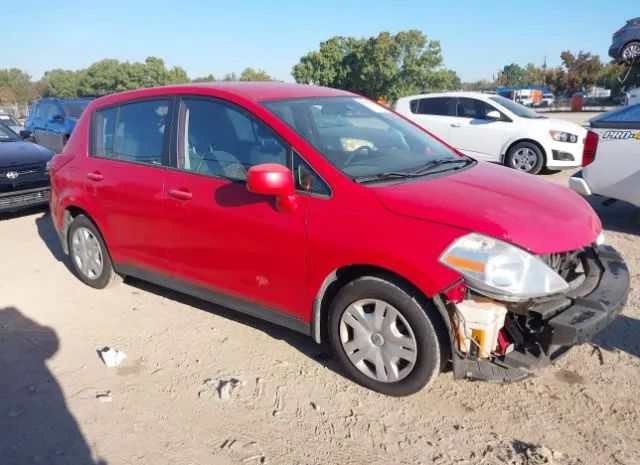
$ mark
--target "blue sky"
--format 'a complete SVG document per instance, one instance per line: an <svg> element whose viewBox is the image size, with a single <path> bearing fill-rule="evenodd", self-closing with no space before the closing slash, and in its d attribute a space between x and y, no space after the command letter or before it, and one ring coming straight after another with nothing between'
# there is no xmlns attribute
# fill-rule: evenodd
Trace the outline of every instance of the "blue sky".
<svg viewBox="0 0 640 465"><path fill-rule="evenodd" d="M441 41L446 66L452 68L466 81L490 78L504 64L533 62L541 64L546 54L549 67L560 63L559 53L566 49L591 51L605 59L612 34L629 18L640 16L640 3L636 0L553 0L516 1L476 0L437 1L419 0L378 1L374 0L221 1L191 0L170 1L160 0L114 0L98 2L90 0L21 0L7 2L1 28L4 38L0 61L0 68L13 67L24 69L36 79L46 70L55 68L76 69L85 67L102 58L139 61L150 55L161 57L170 65L181 65L192 78L211 73L218 78L230 71L239 72L247 66L264 69L276 78L291 81L290 70L302 55L317 47L320 41L335 35L360 37L374 35L383 30L394 32L407 29L421 29L429 38Z"/></svg>

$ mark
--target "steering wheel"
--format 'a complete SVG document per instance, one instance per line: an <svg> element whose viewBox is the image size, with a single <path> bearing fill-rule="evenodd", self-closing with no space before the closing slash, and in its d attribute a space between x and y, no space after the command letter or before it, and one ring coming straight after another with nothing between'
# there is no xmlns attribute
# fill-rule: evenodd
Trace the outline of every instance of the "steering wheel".
<svg viewBox="0 0 640 465"><path fill-rule="evenodd" d="M347 167L356 157L357 156L361 154L365 155L369 154L372 150L372 148L368 146L364 145L359 147L355 150L349 153L349 154L344 160L342 164L342 167Z"/></svg>

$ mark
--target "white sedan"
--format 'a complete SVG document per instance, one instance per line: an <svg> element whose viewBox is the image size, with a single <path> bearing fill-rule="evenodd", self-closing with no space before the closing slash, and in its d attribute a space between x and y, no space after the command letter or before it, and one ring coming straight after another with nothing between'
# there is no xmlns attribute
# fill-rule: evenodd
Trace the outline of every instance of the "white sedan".
<svg viewBox="0 0 640 465"><path fill-rule="evenodd" d="M510 167L536 175L542 168L557 169L575 168L581 165L585 139L587 130L578 125L570 122L547 118L524 106L498 95L466 92L453 92L449 93L418 95L400 98L396 105L396 111L442 139L457 149L476 159L502 163Z"/></svg>
<svg viewBox="0 0 640 465"><path fill-rule="evenodd" d="M569 186L575 191L586 196L592 194L625 201L640 207L640 104L636 104L598 116L590 121L590 130L598 134L597 149L584 160L583 164L584 168L569 179Z"/></svg>

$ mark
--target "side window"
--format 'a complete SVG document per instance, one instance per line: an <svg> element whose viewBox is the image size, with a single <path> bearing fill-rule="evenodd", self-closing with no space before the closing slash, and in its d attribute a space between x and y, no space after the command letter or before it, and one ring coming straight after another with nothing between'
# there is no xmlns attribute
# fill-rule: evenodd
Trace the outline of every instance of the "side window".
<svg viewBox="0 0 640 465"><path fill-rule="evenodd" d="M418 108L420 103L420 99L415 99L410 101L410 109L411 113L417 114L418 112Z"/></svg>
<svg viewBox="0 0 640 465"><path fill-rule="evenodd" d="M97 157L110 158L114 157L113 145L115 128L118 111L118 107L108 109L95 112L92 124L92 154Z"/></svg>
<svg viewBox="0 0 640 465"><path fill-rule="evenodd" d="M456 113L458 117L475 119L479 117L477 111L477 105L478 101L474 99L468 98L458 98L457 109L457 113Z"/></svg>
<svg viewBox="0 0 640 465"><path fill-rule="evenodd" d="M162 165L165 133L169 107L169 100L157 100L123 104L119 107L98 111L94 115L92 141L92 154L96 156L140 163Z"/></svg>
<svg viewBox="0 0 640 465"><path fill-rule="evenodd" d="M52 120L55 116L62 115L62 113L58 105L54 104L49 104L49 109L47 117L47 119Z"/></svg>
<svg viewBox="0 0 640 465"><path fill-rule="evenodd" d="M36 116L40 118L47 118L49 113L50 105L47 103L40 103L37 108L36 111Z"/></svg>
<svg viewBox="0 0 640 465"><path fill-rule="evenodd" d="M435 97L433 98L424 98L419 100L415 111L419 114L431 115L446 116L451 116L455 114L450 110L450 103L451 99L446 97Z"/></svg>
<svg viewBox="0 0 640 465"><path fill-rule="evenodd" d="M294 152L293 167L293 171L295 180L296 190L327 196L331 196L331 189L304 159Z"/></svg>
<svg viewBox="0 0 640 465"><path fill-rule="evenodd" d="M228 178L234 180L245 180L247 170L252 166L265 163L276 163L287 166L287 148L270 128L247 113L236 107L212 100L186 98L182 101L180 112L180 123L178 139L178 149L177 168L197 173Z"/></svg>

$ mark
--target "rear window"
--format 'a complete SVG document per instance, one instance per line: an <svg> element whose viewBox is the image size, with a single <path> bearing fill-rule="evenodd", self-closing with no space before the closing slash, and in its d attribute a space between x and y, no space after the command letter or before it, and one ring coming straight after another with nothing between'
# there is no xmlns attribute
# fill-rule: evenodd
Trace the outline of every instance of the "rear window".
<svg viewBox="0 0 640 465"><path fill-rule="evenodd" d="M62 102L61 105L64 111L66 116L70 118L79 118L84 110L88 106L89 101L72 101L68 102Z"/></svg>
<svg viewBox="0 0 640 465"><path fill-rule="evenodd" d="M129 103L95 112L92 124L92 155L99 157L148 164L159 165L163 164L164 143L166 131L166 126L169 110L169 100L155 100Z"/></svg>
<svg viewBox="0 0 640 465"><path fill-rule="evenodd" d="M450 98L444 97L434 97L432 98L425 98L413 100L410 105L412 113L417 114L451 116L453 111L450 111Z"/></svg>

